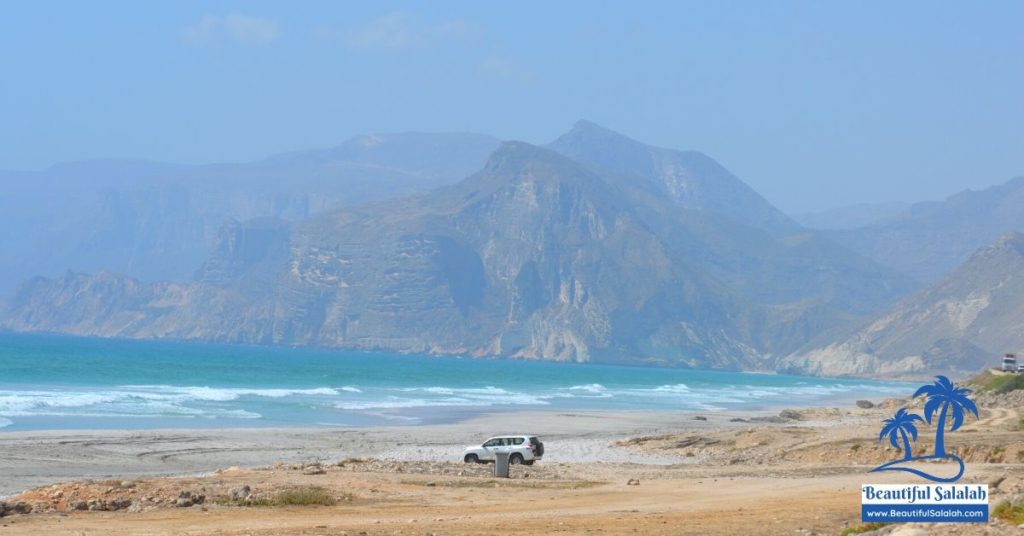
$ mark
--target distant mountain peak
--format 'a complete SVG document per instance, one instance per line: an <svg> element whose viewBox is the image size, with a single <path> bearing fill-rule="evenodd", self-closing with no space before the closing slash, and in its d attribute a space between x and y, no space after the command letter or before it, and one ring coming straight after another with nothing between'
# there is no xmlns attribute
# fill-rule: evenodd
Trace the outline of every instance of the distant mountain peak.
<svg viewBox="0 0 1024 536"><path fill-rule="evenodd" d="M578 133L602 134L627 138L627 136L591 121L584 119L579 119L573 126L568 134Z"/></svg>
<svg viewBox="0 0 1024 536"><path fill-rule="evenodd" d="M549 145L554 147L578 144L610 144L606 147L619 151L628 149L635 151L643 151L647 146L640 142L618 132L588 120L582 119L575 123L571 129Z"/></svg>
<svg viewBox="0 0 1024 536"><path fill-rule="evenodd" d="M782 236L801 230L797 224L713 159L699 152L668 149L646 144L586 120L581 120L568 132L551 143L547 147L592 168L601 169L624 175L642 178L678 205L687 209L714 212L746 225L764 229L776 236Z"/></svg>

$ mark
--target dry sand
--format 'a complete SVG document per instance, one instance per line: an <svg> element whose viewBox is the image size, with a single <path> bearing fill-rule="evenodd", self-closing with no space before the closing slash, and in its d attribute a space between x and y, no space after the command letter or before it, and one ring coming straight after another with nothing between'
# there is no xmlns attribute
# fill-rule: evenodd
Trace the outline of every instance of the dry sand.
<svg viewBox="0 0 1024 536"><path fill-rule="evenodd" d="M492 414L456 424L362 429L234 430L86 433L61 432L0 434L0 493L13 493L32 486L72 480L77 482L42 487L6 500L34 505L35 513L0 518L0 534L260 534L725 534L838 534L844 527L859 525L860 484L905 482L901 475L866 475L866 470L896 453L877 442L878 424L893 408L802 409L787 419L765 414L703 414L708 420L694 420L694 413L634 413L532 412ZM1024 432L1017 431L1019 404L989 404L978 421L950 437L949 444L969 461L966 482L992 482L1006 476L995 490L993 501L1024 494ZM531 432L545 439L546 458L532 467L514 467L511 479L491 479L488 466L459 463L461 448L493 434ZM321 488L338 501L334 506L238 506L227 500L232 490L249 485L254 499L277 497L282 491ZM1018 528L995 520L989 526L923 527L934 533L1021 534ZM74 511L89 501L95 507L118 503L128 511ZM206 500L192 507L173 507L181 493Z"/></svg>

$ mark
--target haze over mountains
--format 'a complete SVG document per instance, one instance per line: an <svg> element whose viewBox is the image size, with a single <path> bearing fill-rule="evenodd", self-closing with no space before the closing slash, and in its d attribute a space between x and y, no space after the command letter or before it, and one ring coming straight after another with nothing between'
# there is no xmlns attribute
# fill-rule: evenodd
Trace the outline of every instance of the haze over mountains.
<svg viewBox="0 0 1024 536"><path fill-rule="evenodd" d="M1005 183L978 191L967 190L952 196L943 201L916 203L899 213L875 223L860 228L828 231L827 236L849 248L925 283L935 282L968 259L975 250L1009 232L1024 230L1024 177L1018 177Z"/></svg>
<svg viewBox="0 0 1024 536"><path fill-rule="evenodd" d="M922 329L922 315L899 312L946 307L943 296L995 295L999 268L955 272L940 284L896 303L921 287L919 281L943 269L923 270L919 258L952 265L992 238L993 228L1016 226L1012 211L1019 180L996 193L971 192L940 203L914 205L901 217L850 230L816 231L802 227L705 154L652 147L583 120L546 147L469 135L406 135L357 138L336 149L282 155L254 164L192 168L138 164L142 171L128 170L107 190L140 192L121 219L107 218L107 228L162 239L136 240L111 252L96 248L94 263L59 277L34 277L20 287L0 314L0 326L10 329L118 337L159 337L268 344L311 345L410 352L860 375L897 374L921 375L973 367L1013 340L978 336L968 329L936 340L944 328ZM865 318L886 318L887 342L916 329L925 330L901 343L848 343ZM917 237L949 233L947 214L960 214L953 244L916 243ZM1023 321L998 306L979 318L1007 330ZM76 246L97 227L79 225L65 241ZM138 257L157 265L172 256L177 262L152 271L139 270ZM24 264L5 268L12 274L32 268ZM58 256L41 271L52 275ZM999 207L994 217L980 207ZM974 352L958 362L957 351Z"/></svg>
<svg viewBox="0 0 1024 536"><path fill-rule="evenodd" d="M37 275L56 276L67 270L90 272L105 270L128 274L143 281L189 280L210 254L221 226L227 221L269 216L298 222L327 209L423 191L454 182L479 169L499 141L484 135L407 133L354 138L337 147L284 154L253 163L188 166L124 160L99 160L61 164L39 173L0 172L0 239L5 251L0 260L0 296L11 292L20 282Z"/></svg>

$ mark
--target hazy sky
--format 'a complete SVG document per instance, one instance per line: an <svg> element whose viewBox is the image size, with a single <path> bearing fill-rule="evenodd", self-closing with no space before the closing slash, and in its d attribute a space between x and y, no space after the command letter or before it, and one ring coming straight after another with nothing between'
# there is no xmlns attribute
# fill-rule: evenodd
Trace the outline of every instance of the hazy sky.
<svg viewBox="0 0 1024 536"><path fill-rule="evenodd" d="M189 2L78 2L4 1L0 25L0 169L41 169L59 161L117 156L191 163L250 160L281 151L332 145L359 133L396 131L474 131L539 143L550 140L584 117L649 143L708 152L784 210L796 211L862 202L938 198L963 189L987 186L1024 174L1024 2L549 2Z"/></svg>

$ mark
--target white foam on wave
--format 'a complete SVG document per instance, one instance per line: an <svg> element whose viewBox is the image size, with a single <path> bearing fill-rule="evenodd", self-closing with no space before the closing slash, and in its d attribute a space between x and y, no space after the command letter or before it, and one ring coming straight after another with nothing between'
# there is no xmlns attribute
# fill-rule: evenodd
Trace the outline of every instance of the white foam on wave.
<svg viewBox="0 0 1024 536"><path fill-rule="evenodd" d="M362 393L363 391L357 387L353 386L343 386L340 390L345 392L358 393Z"/></svg>
<svg viewBox="0 0 1024 536"><path fill-rule="evenodd" d="M686 384L678 383L680 384L668 385L662 385L653 389L653 391L657 392L680 393L688 393L692 391Z"/></svg>
<svg viewBox="0 0 1024 536"><path fill-rule="evenodd" d="M576 385L569 387L569 391L580 391L589 393L598 394L604 393L608 390L605 386L599 383L591 383L593 384Z"/></svg>
<svg viewBox="0 0 1024 536"><path fill-rule="evenodd" d="M338 390L326 387L302 389L260 388L214 388L206 386L133 385L119 386L127 390L139 392L137 396L158 399L172 399L210 401L231 401L243 396L252 396L270 398L283 398L291 396L336 396L340 394Z"/></svg>
<svg viewBox="0 0 1024 536"><path fill-rule="evenodd" d="M334 408L346 410L393 409L428 407L451 407L455 406L482 407L505 405L549 405L548 397L507 390L491 386L481 388L463 388L429 387L403 388L392 390L405 393L418 393L416 397L394 396L373 400L348 400L334 403ZM423 395L439 395L434 397Z"/></svg>
<svg viewBox="0 0 1024 536"><path fill-rule="evenodd" d="M13 421L4 418L0 418L0 428L3 428L9 426L13 424Z"/></svg>
<svg viewBox="0 0 1024 536"><path fill-rule="evenodd" d="M216 404L234 401L243 396L278 398L293 396L337 396L341 393L333 388L286 389L212 388L208 387L155 385L151 386L118 386L111 390L83 391L55 390L50 391L34 390L18 391L6 390L0 391L0 416L6 417L27 416L45 416L168 417L238 418L248 419L261 418L259 413L238 408L226 407Z"/></svg>

